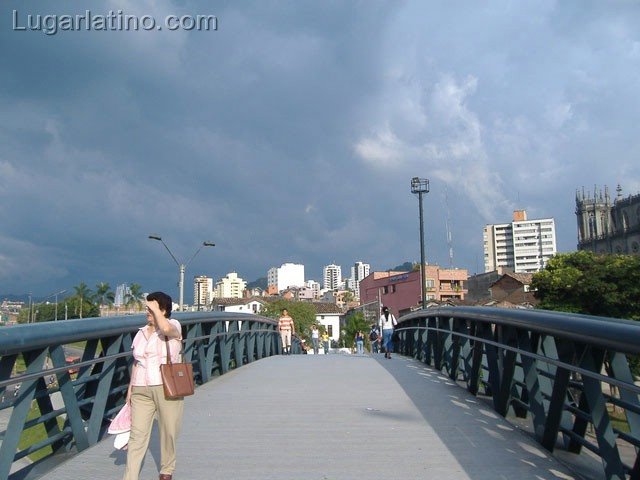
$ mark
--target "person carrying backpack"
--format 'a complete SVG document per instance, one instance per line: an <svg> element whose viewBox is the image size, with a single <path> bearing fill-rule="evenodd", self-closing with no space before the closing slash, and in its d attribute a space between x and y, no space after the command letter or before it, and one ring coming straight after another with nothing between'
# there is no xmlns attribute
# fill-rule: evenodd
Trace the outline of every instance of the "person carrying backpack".
<svg viewBox="0 0 640 480"><path fill-rule="evenodd" d="M379 331L376 325L372 323L371 328L371 329L369 333L369 338L371 346L371 352L375 354L375 353L379 353L379 346L380 336Z"/></svg>

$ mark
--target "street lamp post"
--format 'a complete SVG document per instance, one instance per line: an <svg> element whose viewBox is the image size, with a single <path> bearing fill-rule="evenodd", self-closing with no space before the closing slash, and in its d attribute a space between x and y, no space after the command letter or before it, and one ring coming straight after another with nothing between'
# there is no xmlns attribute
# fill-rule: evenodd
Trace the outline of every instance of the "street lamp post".
<svg viewBox="0 0 640 480"><path fill-rule="evenodd" d="M195 257L200 251L204 247L212 247L216 245L212 242L204 241L203 243L195 252L192 256L186 263L182 263L178 261L169 248L160 236L154 235L149 235L148 238L154 240L160 241L163 245L179 268L179 311L183 311L184 278L185 270L188 265Z"/></svg>
<svg viewBox="0 0 640 480"><path fill-rule="evenodd" d="M58 319L58 295L60 295L66 292L67 291L66 289L55 293L55 321L59 320Z"/></svg>
<svg viewBox="0 0 640 480"><path fill-rule="evenodd" d="M429 179L422 179L418 177L413 177L411 181L411 192L418 195L419 201L420 240L420 250L421 260L420 264L421 280L422 308L426 309L426 294L425 261L424 234L423 209L423 195L429 192Z"/></svg>

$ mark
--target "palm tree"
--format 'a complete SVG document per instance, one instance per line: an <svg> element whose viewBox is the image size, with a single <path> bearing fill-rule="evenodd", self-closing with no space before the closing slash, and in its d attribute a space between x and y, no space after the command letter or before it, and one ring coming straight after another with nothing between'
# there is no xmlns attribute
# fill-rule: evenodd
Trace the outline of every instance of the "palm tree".
<svg viewBox="0 0 640 480"><path fill-rule="evenodd" d="M79 285L74 287L75 293L74 297L79 300L79 318L83 318L82 314L83 306L84 301L90 301L92 294L92 292L84 282L81 282Z"/></svg>
<svg viewBox="0 0 640 480"><path fill-rule="evenodd" d="M132 283L129 287L129 292L125 300L125 306L140 306L143 301L143 294L141 285L136 283Z"/></svg>
<svg viewBox="0 0 640 480"><path fill-rule="evenodd" d="M109 306L113 304L115 300L115 295L111 288L109 284L105 282L101 282L96 285L96 291L95 296L96 300L101 304L99 305L104 305Z"/></svg>

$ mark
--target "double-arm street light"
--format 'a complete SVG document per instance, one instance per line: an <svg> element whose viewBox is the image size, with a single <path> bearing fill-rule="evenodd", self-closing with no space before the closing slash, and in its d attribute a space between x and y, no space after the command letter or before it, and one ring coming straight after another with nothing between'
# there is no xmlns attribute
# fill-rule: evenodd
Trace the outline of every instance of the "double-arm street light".
<svg viewBox="0 0 640 480"><path fill-rule="evenodd" d="M421 260L420 264L421 280L422 308L426 309L426 289L425 266L424 230L423 215L423 194L428 193L429 191L429 179L422 179L418 177L413 177L411 181L411 192L418 195L419 201L420 236L420 246Z"/></svg>
<svg viewBox="0 0 640 480"><path fill-rule="evenodd" d="M50 295L50 297L53 296L55 296L55 319L53 320L57 321L58 319L58 296L66 292L67 290L65 289L63 290L62 290Z"/></svg>
<svg viewBox="0 0 640 480"><path fill-rule="evenodd" d="M160 236L154 235L149 235L149 239L160 241L168 252L179 268L179 311L183 311L184 276L187 265L195 258L202 248L207 247L212 247L216 245L212 242L204 241L202 244L195 252L189 260L185 263L179 262L165 243Z"/></svg>

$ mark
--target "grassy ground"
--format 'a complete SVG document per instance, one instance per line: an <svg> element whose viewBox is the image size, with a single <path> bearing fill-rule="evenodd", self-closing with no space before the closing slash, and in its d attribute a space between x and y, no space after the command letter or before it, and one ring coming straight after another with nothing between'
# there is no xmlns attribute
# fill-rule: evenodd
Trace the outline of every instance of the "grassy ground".
<svg viewBox="0 0 640 480"><path fill-rule="evenodd" d="M47 433L43 424L38 424L22 432L18 447L21 450L25 449L34 444L41 442L47 438ZM27 457L34 462L43 458L51 454L53 449L49 446L32 453ZM31 408L27 416L27 420L31 420L40 416L40 412L36 402L32 402ZM58 418L58 426L62 429L63 427L63 423L62 419Z"/></svg>
<svg viewBox="0 0 640 480"><path fill-rule="evenodd" d="M629 426L624 412L622 411L615 410L612 412L608 412L611 419L613 427L623 432L628 433L630 432Z"/></svg>

